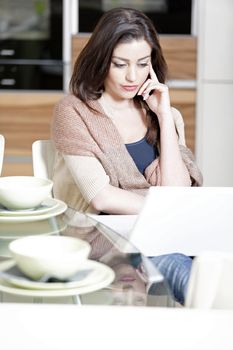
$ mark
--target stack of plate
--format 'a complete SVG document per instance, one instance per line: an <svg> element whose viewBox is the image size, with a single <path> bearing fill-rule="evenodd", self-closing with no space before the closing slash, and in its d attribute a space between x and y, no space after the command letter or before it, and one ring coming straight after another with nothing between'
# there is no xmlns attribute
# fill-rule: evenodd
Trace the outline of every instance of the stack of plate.
<svg viewBox="0 0 233 350"><path fill-rule="evenodd" d="M0 291L16 295L34 297L58 297L71 296L89 293L107 287L114 279L115 275L112 269L104 264L92 260L88 260L81 266L79 271L71 278L67 281L51 281L45 282L32 280L20 272L14 260L10 259L5 261L0 262Z"/></svg>
<svg viewBox="0 0 233 350"><path fill-rule="evenodd" d="M38 221L47 219L61 214L66 211L67 207L66 203L60 200L53 198L48 198L42 202L38 207L26 210L9 210L5 208L1 207L0 208L0 223L3 222L17 222L15 223L23 222Z"/></svg>

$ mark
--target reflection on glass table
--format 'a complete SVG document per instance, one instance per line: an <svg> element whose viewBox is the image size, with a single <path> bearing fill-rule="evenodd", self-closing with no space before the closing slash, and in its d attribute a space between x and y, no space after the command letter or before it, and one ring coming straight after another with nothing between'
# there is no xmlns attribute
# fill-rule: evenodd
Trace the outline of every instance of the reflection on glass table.
<svg viewBox="0 0 233 350"><path fill-rule="evenodd" d="M161 305L161 298L164 306L173 306L171 294L164 278L151 262L151 261L140 253L130 242L113 230L92 218L73 210L70 207L65 213L63 218L67 226L62 234L80 238L86 240L90 243L92 248L90 258L96 260L105 264L112 268L115 274L115 278L112 284L106 288L96 292L94 295L87 294L82 296L82 301L85 303L127 305ZM153 290L153 294L149 293Z"/></svg>
<svg viewBox="0 0 233 350"><path fill-rule="evenodd" d="M25 221L19 222L14 220L6 222L0 222L0 256L10 257L10 254L8 248L9 243L13 240L19 238L30 235L38 235L58 234L63 231L67 227L63 219L62 220L62 215L55 217L50 217L44 220L24 222Z"/></svg>
<svg viewBox="0 0 233 350"><path fill-rule="evenodd" d="M38 288L35 281L32 289L30 283L24 283L24 286L15 285L13 279L4 280L0 273L0 291L4 294L2 298L2 302L9 301L3 297L6 294L11 295L10 301L14 302L18 302L16 297L20 296L33 298L33 300L47 302L68 302L63 300L59 301L59 297L72 298L69 302L80 301L74 296L81 296L81 304L87 304L110 305L161 306L174 306L172 299L167 283L164 278L151 262L144 256L124 238L104 225L87 216L69 208L68 208L64 214L48 218L47 220L31 222L5 223L0 228L1 260L5 260L10 256L7 246L13 239L24 236L39 234L58 234L80 238L88 241L92 247L87 266L93 268L92 274L84 278L84 280L75 284L70 281L62 283L58 288L44 286L38 281ZM6 272L6 261L0 262L0 271Z"/></svg>

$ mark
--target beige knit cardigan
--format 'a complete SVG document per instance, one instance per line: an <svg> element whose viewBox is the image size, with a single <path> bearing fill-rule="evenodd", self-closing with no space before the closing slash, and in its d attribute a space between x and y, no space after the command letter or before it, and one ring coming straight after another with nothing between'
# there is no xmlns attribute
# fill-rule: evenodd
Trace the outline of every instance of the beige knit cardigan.
<svg viewBox="0 0 233 350"><path fill-rule="evenodd" d="M159 157L147 167L144 176L140 173L125 146L117 129L112 121L105 113L102 107L98 101L90 101L89 104L96 112L87 107L81 100L72 95L68 95L57 103L54 110L54 117L52 125L52 132L51 136L54 142L56 149L63 154L96 157L102 165L110 179L110 185L145 195L148 189L151 185L155 186L161 184L160 172ZM180 144L180 151L184 162L189 172L191 180L192 186L200 186L202 183L202 176L194 161L193 153L186 147ZM179 125L177 125L177 131L179 136Z"/></svg>

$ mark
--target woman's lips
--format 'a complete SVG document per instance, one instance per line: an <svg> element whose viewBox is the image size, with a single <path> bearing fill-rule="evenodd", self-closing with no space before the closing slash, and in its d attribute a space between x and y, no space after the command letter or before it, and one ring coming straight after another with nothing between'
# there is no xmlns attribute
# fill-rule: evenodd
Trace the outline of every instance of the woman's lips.
<svg viewBox="0 0 233 350"><path fill-rule="evenodd" d="M122 88L127 91L133 91L137 90L138 86L139 85L131 85L133 86L129 85L122 85Z"/></svg>
<svg viewBox="0 0 233 350"><path fill-rule="evenodd" d="M122 282L131 282L135 281L135 278L131 276L122 276L122 278L121 276L119 280Z"/></svg>

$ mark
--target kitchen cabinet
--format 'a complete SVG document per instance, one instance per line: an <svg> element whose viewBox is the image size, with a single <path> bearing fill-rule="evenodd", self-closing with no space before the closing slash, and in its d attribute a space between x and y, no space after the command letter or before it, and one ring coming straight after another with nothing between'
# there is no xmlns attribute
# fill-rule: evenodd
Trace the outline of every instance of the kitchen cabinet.
<svg viewBox="0 0 233 350"><path fill-rule="evenodd" d="M197 95L196 136L197 140L196 145L196 153L197 161L203 173L205 186L233 186L233 167L231 151L233 148L233 141L232 137L233 131L233 45L232 37L233 35L233 24L232 20L233 6L232 0L223 0L220 2L217 0L200 0L198 6L198 16L199 20L198 25L198 44Z"/></svg>
<svg viewBox="0 0 233 350"><path fill-rule="evenodd" d="M199 54L200 66L199 64L201 78L207 81L209 80L220 81L233 81L233 39L232 41L233 25L232 17L233 11L233 0L224 0L220 2L217 0L205 0L199 3L199 16L200 24L199 33L200 39Z"/></svg>
<svg viewBox="0 0 233 350"><path fill-rule="evenodd" d="M204 177L204 184L208 186L233 186L233 172L232 153L233 145L232 141L233 127L233 84L220 83L206 83L201 87L202 97L200 101L198 127L199 132L198 136L198 140L202 146L198 154L198 161L201 157L201 167Z"/></svg>
<svg viewBox="0 0 233 350"><path fill-rule="evenodd" d="M6 143L4 161L2 172L2 176L11 175L32 175L31 154L31 143L37 139L46 139L50 138L50 126L54 104L64 95L61 93L22 93L16 92L14 93L0 93L0 133L4 135Z"/></svg>
<svg viewBox="0 0 233 350"><path fill-rule="evenodd" d="M181 113L183 117L185 126L185 134L187 147L191 149L194 154L195 152L195 144L196 140L195 135L195 125L196 103L196 90L194 89L177 89L171 88L170 91L171 104L178 109Z"/></svg>

